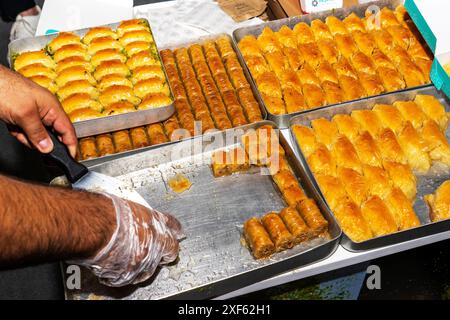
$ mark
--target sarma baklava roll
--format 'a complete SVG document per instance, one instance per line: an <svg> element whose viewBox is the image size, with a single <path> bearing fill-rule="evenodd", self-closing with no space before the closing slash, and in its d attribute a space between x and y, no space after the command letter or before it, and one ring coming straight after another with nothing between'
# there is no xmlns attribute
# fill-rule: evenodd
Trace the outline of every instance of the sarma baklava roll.
<svg viewBox="0 0 450 320"><path fill-rule="evenodd" d="M257 259L267 258L271 256L275 251L275 246L271 240L269 235L261 223L259 219L255 218L251 218L245 222L244 227L244 236L247 242L251 249L253 256Z"/></svg>
<svg viewBox="0 0 450 320"><path fill-rule="evenodd" d="M412 101L398 101L393 104L397 109L400 113L405 121L409 121L413 126L417 130L423 127L428 118L422 110L417 104Z"/></svg>
<svg viewBox="0 0 450 320"><path fill-rule="evenodd" d="M284 24L276 34L277 38L280 43L286 48L290 48L297 49L297 40L295 35L292 29L285 25Z"/></svg>
<svg viewBox="0 0 450 320"><path fill-rule="evenodd" d="M334 16L328 16L325 21L330 31L334 36L338 34L346 34L349 32L348 31L343 21Z"/></svg>
<svg viewBox="0 0 450 320"><path fill-rule="evenodd" d="M317 45L324 58L328 63L333 64L337 62L339 58L340 54L337 48L336 44L334 40L326 39L319 39L321 40L317 41Z"/></svg>
<svg viewBox="0 0 450 320"><path fill-rule="evenodd" d="M111 134L104 134L96 136L96 142L98 150L98 153L100 157L112 154L116 153L115 152L113 141Z"/></svg>
<svg viewBox="0 0 450 320"><path fill-rule="evenodd" d="M335 208L333 212L340 226L346 235L355 242L361 242L366 241L372 238L373 236L372 232L368 224L363 217L359 206L351 201L347 200L342 202Z"/></svg>
<svg viewBox="0 0 450 320"><path fill-rule="evenodd" d="M353 143L358 157L362 164L364 164L378 167L382 167L382 158L377 146L376 142L370 134L366 131L361 133L358 137L354 139Z"/></svg>
<svg viewBox="0 0 450 320"><path fill-rule="evenodd" d="M324 118L319 118L311 121L311 127L313 128L316 138L319 143L322 143L329 148L333 146L339 136L338 129L335 123Z"/></svg>
<svg viewBox="0 0 450 320"><path fill-rule="evenodd" d="M138 127L130 129L130 133L131 139L134 149L137 149L149 146L150 144L147 137L144 127Z"/></svg>
<svg viewBox="0 0 450 320"><path fill-rule="evenodd" d="M335 177L328 175L317 174L315 177L326 200L331 209L333 210L343 201L348 199L348 195L346 192L341 180Z"/></svg>
<svg viewBox="0 0 450 320"><path fill-rule="evenodd" d="M358 157L357 153L353 145L349 139L345 136L339 135L336 140L332 147L331 151L338 167L347 168L352 169L362 174L362 166L361 162Z"/></svg>
<svg viewBox="0 0 450 320"><path fill-rule="evenodd" d="M236 57L236 54L231 44L230 40L227 37L223 36L225 37L221 37L215 41L219 52L223 59L226 60Z"/></svg>
<svg viewBox="0 0 450 320"><path fill-rule="evenodd" d="M389 174L382 168L368 165L364 165L364 176L366 180L369 187L369 192L371 196L378 196L382 199L385 199L391 190L393 186L392 180L390 178Z"/></svg>
<svg viewBox="0 0 450 320"><path fill-rule="evenodd" d="M273 175L272 177L274 181L280 190L282 191L288 188L298 186L298 182L296 178L292 172L291 171L287 171L281 170L281 171Z"/></svg>
<svg viewBox="0 0 450 320"><path fill-rule="evenodd" d="M398 162L385 161L383 164L384 168L389 175L390 179L391 179L394 186L402 190L403 193L412 201L416 199L417 189L417 179L409 165L405 164L397 163Z"/></svg>
<svg viewBox="0 0 450 320"><path fill-rule="evenodd" d="M248 88L243 88L245 89L238 90L238 96L244 111L246 115L249 122L252 123L257 122L262 120L262 116L261 111L259 105L254 96L252 90Z"/></svg>
<svg viewBox="0 0 450 320"><path fill-rule="evenodd" d="M428 195L424 197L430 208L430 218L432 222L437 222L445 220L450 219L450 181L446 181L440 186L434 194Z"/></svg>
<svg viewBox="0 0 450 320"><path fill-rule="evenodd" d="M360 173L354 170L347 168L337 168L337 176L340 181L344 187L344 189L347 194L356 204L360 206L369 196L370 190L370 186L369 186L366 178Z"/></svg>
<svg viewBox="0 0 450 320"><path fill-rule="evenodd" d="M211 162L211 166L214 177L221 177L226 176L231 174L229 163L230 163L230 155L227 151L221 150L217 151L212 154Z"/></svg>
<svg viewBox="0 0 450 320"><path fill-rule="evenodd" d="M350 34L346 34L344 35L336 35L335 38L336 45L341 55L348 59L349 59L355 54L359 51L351 35Z"/></svg>
<svg viewBox="0 0 450 320"><path fill-rule="evenodd" d="M385 200L387 203L394 219L395 220L399 230L405 230L413 228L420 226L420 221L415 213L411 202L402 191L398 188L394 188L390 193Z"/></svg>
<svg viewBox="0 0 450 320"><path fill-rule="evenodd" d="M174 102L174 105L181 127L187 130L192 135L190 136L194 136L195 132L195 119L190 106L186 99L179 99Z"/></svg>
<svg viewBox="0 0 450 320"><path fill-rule="evenodd" d="M166 136L163 127L160 123L156 123L146 126L146 128L147 134L151 145L156 145L164 143L169 142L169 140Z"/></svg>
<svg viewBox="0 0 450 320"><path fill-rule="evenodd" d="M306 158L310 156L318 147L318 143L314 132L311 128L305 126L299 125L294 125L293 128L293 132L300 147L302 151L302 152Z"/></svg>
<svg viewBox="0 0 450 320"><path fill-rule="evenodd" d="M132 143L129 134L128 130L121 130L123 131L119 131L112 133L113 140L115 147L116 153L128 151L133 149Z"/></svg>
<svg viewBox="0 0 450 320"><path fill-rule="evenodd" d="M82 160L88 160L93 158L97 158L98 156L95 140L92 136L87 138L83 138L79 140L80 155Z"/></svg>
<svg viewBox="0 0 450 320"><path fill-rule="evenodd" d="M160 51L161 60L165 66L172 65L176 65L175 57L173 51L169 49L165 49Z"/></svg>
<svg viewBox="0 0 450 320"><path fill-rule="evenodd" d="M386 205L382 199L377 196L372 196L362 205L361 210L364 219L368 224L374 236L378 237L394 233L398 230L396 223L389 209Z"/></svg>
<svg viewBox="0 0 450 320"><path fill-rule="evenodd" d="M313 84L304 84L303 87L303 94L305 98L308 108L311 109L319 107L326 105L326 96L324 92L320 86Z"/></svg>
<svg viewBox="0 0 450 320"><path fill-rule="evenodd" d="M332 155L325 145L319 144L316 150L308 157L307 156L307 161L313 173L318 174L323 174L327 175L336 176L336 171L337 167L336 162Z"/></svg>
<svg viewBox="0 0 450 320"><path fill-rule="evenodd" d="M170 141L174 141L175 137L176 138L173 134L176 130L180 129L180 125L177 119L177 117L174 113L174 115L170 117L170 118L163 122L164 129L167 137L168 137Z"/></svg>
<svg viewBox="0 0 450 320"><path fill-rule="evenodd" d="M437 123L443 132L447 129L448 123L448 119L444 107L439 101L436 97L429 95L416 95L414 102L419 106L426 115Z"/></svg>
<svg viewBox="0 0 450 320"><path fill-rule="evenodd" d="M316 40L314 35L310 27L310 26L303 22L296 24L293 29L293 31L297 38L297 42L300 46L300 44L312 43Z"/></svg>
<svg viewBox="0 0 450 320"><path fill-rule="evenodd" d="M400 133L405 123L405 121L401 114L397 108L391 105L379 104L374 106L373 110L379 118L384 126L392 130L396 134Z"/></svg>
<svg viewBox="0 0 450 320"><path fill-rule="evenodd" d="M377 67L377 71L383 84L383 85L388 92L401 90L406 88L406 84L403 79L403 78L397 70L393 68L381 67Z"/></svg>
<svg viewBox="0 0 450 320"><path fill-rule="evenodd" d="M392 130L388 128L389 129L384 129L376 140L377 145L382 159L385 161L391 161L406 164L409 162L404 151L400 145L398 141L396 136Z"/></svg>
<svg viewBox="0 0 450 320"><path fill-rule="evenodd" d="M437 123L432 120L427 120L425 123L421 132L425 142L428 146L429 150L428 152L431 160L440 162L450 166L450 147L444 134L440 129Z"/></svg>
<svg viewBox="0 0 450 320"><path fill-rule="evenodd" d="M299 244L307 240L311 237L308 227L296 209L292 207L289 207L282 210L279 215L294 238L294 244Z"/></svg>
<svg viewBox="0 0 450 320"><path fill-rule="evenodd" d="M286 107L287 114L288 113L292 113L307 110L308 108L306 104L305 98L302 93L292 88L288 87L284 89L283 90L283 95Z"/></svg>
<svg viewBox="0 0 450 320"><path fill-rule="evenodd" d="M315 236L318 236L327 232L328 228L328 222L323 216L315 201L312 199L305 198L305 199L298 203L296 207L298 211L310 229L312 234Z"/></svg>
<svg viewBox="0 0 450 320"><path fill-rule="evenodd" d="M366 31L366 27L364 21L353 12L343 20L343 23L348 31L351 32L359 31L364 32Z"/></svg>
<svg viewBox="0 0 450 320"><path fill-rule="evenodd" d="M355 100L366 97L367 93L363 86L361 84L356 78L347 76L339 76L339 83L342 90L343 90L346 101L350 101Z"/></svg>
<svg viewBox="0 0 450 320"><path fill-rule="evenodd" d="M409 121L405 125L402 132L398 135L398 141L406 156L408 160L409 165L415 170L422 173L426 172L431 168L431 163L428 152L430 148L425 141L420 135Z"/></svg>
<svg viewBox="0 0 450 320"><path fill-rule="evenodd" d="M283 222L283 221L276 213L272 212L265 215L261 220L264 227L267 231L269 235L275 246L275 251L280 252L292 248L294 245L294 239L292 235L287 228Z"/></svg>
<svg viewBox="0 0 450 320"><path fill-rule="evenodd" d="M374 138L378 137L383 129L383 126L380 120L374 112L370 110L356 110L351 113L352 118L359 123L359 124L364 131L368 131Z"/></svg>
<svg viewBox="0 0 450 320"><path fill-rule="evenodd" d="M336 126L338 128L338 132L343 135L344 135L353 142L358 137L361 130L361 129L360 125L349 115L340 114L333 116L332 121Z"/></svg>
<svg viewBox="0 0 450 320"><path fill-rule="evenodd" d="M369 33L359 31L355 31L351 34L360 52L366 55L366 56L371 57L371 56L377 47L376 43L372 35Z"/></svg>
<svg viewBox="0 0 450 320"><path fill-rule="evenodd" d="M284 199L288 205L288 206L292 206L294 207L299 203L305 199L306 199L306 196L304 192L297 182L297 185L295 185L288 187L281 191Z"/></svg>
<svg viewBox="0 0 450 320"><path fill-rule="evenodd" d="M325 59L316 43L308 43L304 44L300 44L298 47L300 53L311 66L311 67L316 68L321 63L326 60Z"/></svg>

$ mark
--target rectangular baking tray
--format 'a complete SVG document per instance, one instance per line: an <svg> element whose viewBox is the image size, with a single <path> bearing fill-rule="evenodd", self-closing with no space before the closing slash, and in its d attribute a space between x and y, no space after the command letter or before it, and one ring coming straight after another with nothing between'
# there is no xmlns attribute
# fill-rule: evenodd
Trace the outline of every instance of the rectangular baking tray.
<svg viewBox="0 0 450 320"><path fill-rule="evenodd" d="M265 108L263 105L261 97L258 93L255 85L251 78L250 74L243 61L242 56L238 52L237 46L235 44L230 35L224 33L222 34L210 35L199 38L193 41L187 42L175 42L163 47L161 50L168 49L173 50L179 48L184 48L194 44L200 44L208 40L213 40L217 39L221 37L227 37L230 41L234 50L238 53L238 59L243 70L246 78L249 83L254 96L260 108L263 119L267 119L267 113ZM123 152L83 161L87 165L95 164L100 162L107 161L129 154L134 154L141 151L148 150L161 147L175 143L179 141L173 141L166 143L142 148ZM225 131L233 130L239 128L245 128L250 125L245 125L243 126L237 127L226 130ZM207 133L203 135L210 135L210 133ZM186 139L192 139L192 137Z"/></svg>
<svg viewBox="0 0 450 320"><path fill-rule="evenodd" d="M293 28L297 23L304 22L310 25L313 20L318 19L324 21L329 16L335 16L340 19L343 19L353 12L357 14L358 16L363 17L367 9L371 10L375 10L387 7L391 9L395 9L399 5L404 3L404 0L382 0L344 8L331 10L294 17L287 18L268 22L254 26L239 28L233 32L233 38L237 45L241 39L247 35L253 35L257 37L260 35L265 27L270 27L272 30L277 31L284 25ZM330 107L336 105L340 105L348 103L353 101L347 101L343 103L331 105L327 105L322 107L283 115L275 115L269 112L258 89L258 94L267 112L268 120L275 122L280 128L288 128L290 120L295 116ZM388 95L392 93L401 92L406 90L432 86L432 83L423 86L385 93L378 96ZM247 64L243 58L240 50L239 54L248 70ZM256 81L251 75L253 84L256 86ZM365 98L354 100L355 101L364 100L368 98Z"/></svg>
<svg viewBox="0 0 450 320"><path fill-rule="evenodd" d="M312 185L301 165L285 138L280 133L280 141L286 152L286 156L307 195L315 199L324 216L329 222L329 239L318 238L287 251L275 254L272 258L265 260L255 260L248 249L241 242L243 222L254 216L261 216L274 210L278 211L286 206L277 188L269 175L263 175L257 170L222 178L214 178L210 166L211 152L238 145L244 131L239 129L231 133L220 132L207 137L198 137L194 139L132 155L125 155L118 159L91 166L91 170L116 177L138 192L156 209L163 212L170 212L178 218L182 224L187 238L181 242L179 260L174 264L160 269L155 277L142 285L116 289L101 286L89 272L83 269L81 276L81 290L74 291L66 289L67 299L204 299L214 297L266 279L289 270L310 264L325 258L332 254L338 246L341 231L334 218L317 191ZM167 180L180 173L187 177L192 183L192 187L184 193L176 194L167 187ZM265 121L251 125L252 129L268 124L276 125L271 122Z"/></svg>
<svg viewBox="0 0 450 320"><path fill-rule="evenodd" d="M450 219L441 222L431 223L429 215L429 209L423 198L425 195L434 193L442 183L450 179L450 171L448 167L442 164L435 163L429 172L425 174L416 175L418 188L417 199L414 205L414 209L421 223L420 227L415 228L380 237L375 238L362 242L353 242L344 232L341 242L344 248L353 252L369 250L419 238L425 237L430 235L448 231L450 230ZM430 95L437 97L445 107L447 112L450 112L450 99L433 87L415 89L393 94L371 98L366 100L353 102L320 110L316 110L309 113L297 116L291 119L290 124L290 133L293 140L294 148L305 167L305 171L322 198L326 202L325 198L299 146L292 129L292 125L301 125L310 126L311 121L315 119L322 118L330 119L337 114L350 114L353 110L372 109L375 104L391 104L397 101L409 101L414 99L417 94ZM446 136L448 141L450 141L450 128L447 128Z"/></svg>
<svg viewBox="0 0 450 320"><path fill-rule="evenodd" d="M133 112L86 120L73 123L76 133L79 138L110 132L158 122L166 120L174 114L174 106L171 104L158 108L143 110L137 110ZM50 41L59 34L53 34L15 40L8 45L8 54L7 58L10 67L13 68L13 64L14 56L23 52L43 49ZM82 37L92 28L86 28L72 31L70 31ZM109 27L115 30L119 26L120 22L108 24L103 26ZM165 74L166 82L168 83L166 72L160 56L157 48L158 54L158 58L161 64ZM173 96L171 91L171 97L173 101ZM148 20L144 19L150 24Z"/></svg>

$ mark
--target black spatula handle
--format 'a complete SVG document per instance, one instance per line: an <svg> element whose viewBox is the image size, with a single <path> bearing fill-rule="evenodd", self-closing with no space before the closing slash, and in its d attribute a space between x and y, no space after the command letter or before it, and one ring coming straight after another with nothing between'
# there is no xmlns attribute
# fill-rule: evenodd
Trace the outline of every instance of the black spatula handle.
<svg viewBox="0 0 450 320"><path fill-rule="evenodd" d="M71 156L67 147L60 141L56 135L51 129L46 129L53 143L54 147L52 152L48 154L48 157L54 161L64 172L68 179L71 183L75 183L88 172L88 169L83 165L79 163L74 159Z"/></svg>

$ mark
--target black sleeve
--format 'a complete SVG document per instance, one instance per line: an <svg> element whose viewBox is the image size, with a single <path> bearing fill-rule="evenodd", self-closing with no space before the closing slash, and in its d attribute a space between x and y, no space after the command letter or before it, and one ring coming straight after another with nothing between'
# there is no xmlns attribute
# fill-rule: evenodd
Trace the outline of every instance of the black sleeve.
<svg viewBox="0 0 450 320"><path fill-rule="evenodd" d="M7 22L15 21L16 18L18 14L26 10L33 8L36 4L34 0L0 0L0 13L2 20L6 21Z"/></svg>

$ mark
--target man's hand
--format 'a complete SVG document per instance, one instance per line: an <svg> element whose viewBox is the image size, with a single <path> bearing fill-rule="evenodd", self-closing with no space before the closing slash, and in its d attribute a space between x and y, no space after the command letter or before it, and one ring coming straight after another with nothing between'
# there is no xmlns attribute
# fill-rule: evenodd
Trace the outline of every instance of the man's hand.
<svg viewBox="0 0 450 320"><path fill-rule="evenodd" d="M0 101L0 119L7 123L9 129L12 135L18 140L29 147L33 147L44 153L50 153L53 149L53 144L46 131L45 126L53 128L59 136L63 143L66 144L72 156L76 156L77 140L75 131L70 121L56 97L47 90L22 76L0 65L0 93L2 98Z"/></svg>
<svg viewBox="0 0 450 320"><path fill-rule="evenodd" d="M182 227L178 220L171 215L162 213L155 210L146 208L138 204L124 200L112 195L107 195L112 199L116 212L116 231L107 245L90 258L79 261L68 262L82 265L88 268L99 278L100 282L106 285L116 287L140 283L150 278L154 273L158 266L168 264L176 260L179 250L179 242L183 237Z"/></svg>

